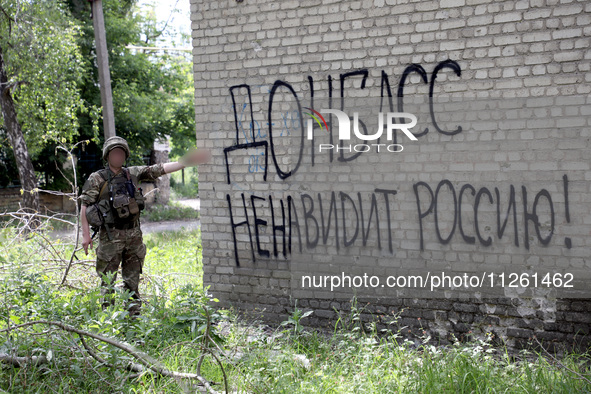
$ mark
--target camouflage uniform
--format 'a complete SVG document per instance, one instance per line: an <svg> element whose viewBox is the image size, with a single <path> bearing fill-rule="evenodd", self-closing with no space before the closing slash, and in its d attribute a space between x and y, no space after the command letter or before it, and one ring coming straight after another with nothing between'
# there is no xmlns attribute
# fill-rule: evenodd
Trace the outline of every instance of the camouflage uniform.
<svg viewBox="0 0 591 394"><path fill-rule="evenodd" d="M103 275L113 271L115 280L120 262L124 287L133 293L134 302L129 306L130 315L139 315L141 307L139 288L139 278L142 270L147 248L143 242L142 233L139 223L139 213L137 217L131 224L132 228L118 228L110 227L111 240L109 240L106 229L102 226L99 233L99 241L96 251L97 256L96 265L96 272L101 278L102 294L107 295L107 290ZM84 186L80 199L83 205L90 206L98 201L101 185L105 180L98 172L94 172L89 177ZM127 167L131 175L135 175L139 181L154 181L159 177L165 174L162 163L150 166L139 166ZM121 177L125 176L122 170L113 177Z"/></svg>

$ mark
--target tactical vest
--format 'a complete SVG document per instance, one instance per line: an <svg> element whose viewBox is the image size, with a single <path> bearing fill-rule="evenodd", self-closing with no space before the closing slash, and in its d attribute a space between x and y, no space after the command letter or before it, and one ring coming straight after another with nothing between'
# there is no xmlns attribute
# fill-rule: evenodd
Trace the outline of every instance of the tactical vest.
<svg viewBox="0 0 591 394"><path fill-rule="evenodd" d="M142 189L137 187L139 183L137 177L131 174L127 168L122 168L123 176L120 174L114 177L111 170L106 168L97 172L104 179L99 188L99 194L98 201L87 209L87 219L89 223L94 229L98 229L104 225L107 229L110 227L121 228L131 228L139 223L140 210L144 210L145 202Z"/></svg>

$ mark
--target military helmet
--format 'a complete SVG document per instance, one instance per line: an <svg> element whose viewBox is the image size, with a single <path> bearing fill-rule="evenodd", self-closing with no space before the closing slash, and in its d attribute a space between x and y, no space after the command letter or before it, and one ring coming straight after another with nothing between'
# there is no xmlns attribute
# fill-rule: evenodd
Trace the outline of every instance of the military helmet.
<svg viewBox="0 0 591 394"><path fill-rule="evenodd" d="M115 136L107 139L103 146L103 159L107 162L108 155L111 150L115 148L121 148L125 151L126 155L126 160L130 155L130 150L126 140L121 137Z"/></svg>

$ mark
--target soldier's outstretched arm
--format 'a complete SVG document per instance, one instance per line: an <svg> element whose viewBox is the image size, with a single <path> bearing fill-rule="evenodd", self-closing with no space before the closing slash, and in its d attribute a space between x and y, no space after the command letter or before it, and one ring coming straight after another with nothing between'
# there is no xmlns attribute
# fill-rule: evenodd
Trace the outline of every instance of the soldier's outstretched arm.
<svg viewBox="0 0 591 394"><path fill-rule="evenodd" d="M166 163L163 164L163 168L166 174L168 174L182 169L187 167L205 163L211 158L211 154L209 150L202 149L200 150L192 150L183 156L180 160L176 162Z"/></svg>

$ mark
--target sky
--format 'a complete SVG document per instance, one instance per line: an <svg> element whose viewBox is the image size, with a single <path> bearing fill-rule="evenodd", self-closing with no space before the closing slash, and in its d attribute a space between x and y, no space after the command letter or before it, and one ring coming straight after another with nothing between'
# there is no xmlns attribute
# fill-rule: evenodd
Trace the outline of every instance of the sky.
<svg viewBox="0 0 591 394"><path fill-rule="evenodd" d="M160 47L165 46L190 48L191 44L190 39L191 32L190 11L190 0L169 0L165 1L153 0L139 0L138 5L142 10L151 7L155 7L155 12L158 22L158 27L161 28L166 25L166 31L163 36L164 42L157 45ZM186 36L184 40L180 37L182 33Z"/></svg>

